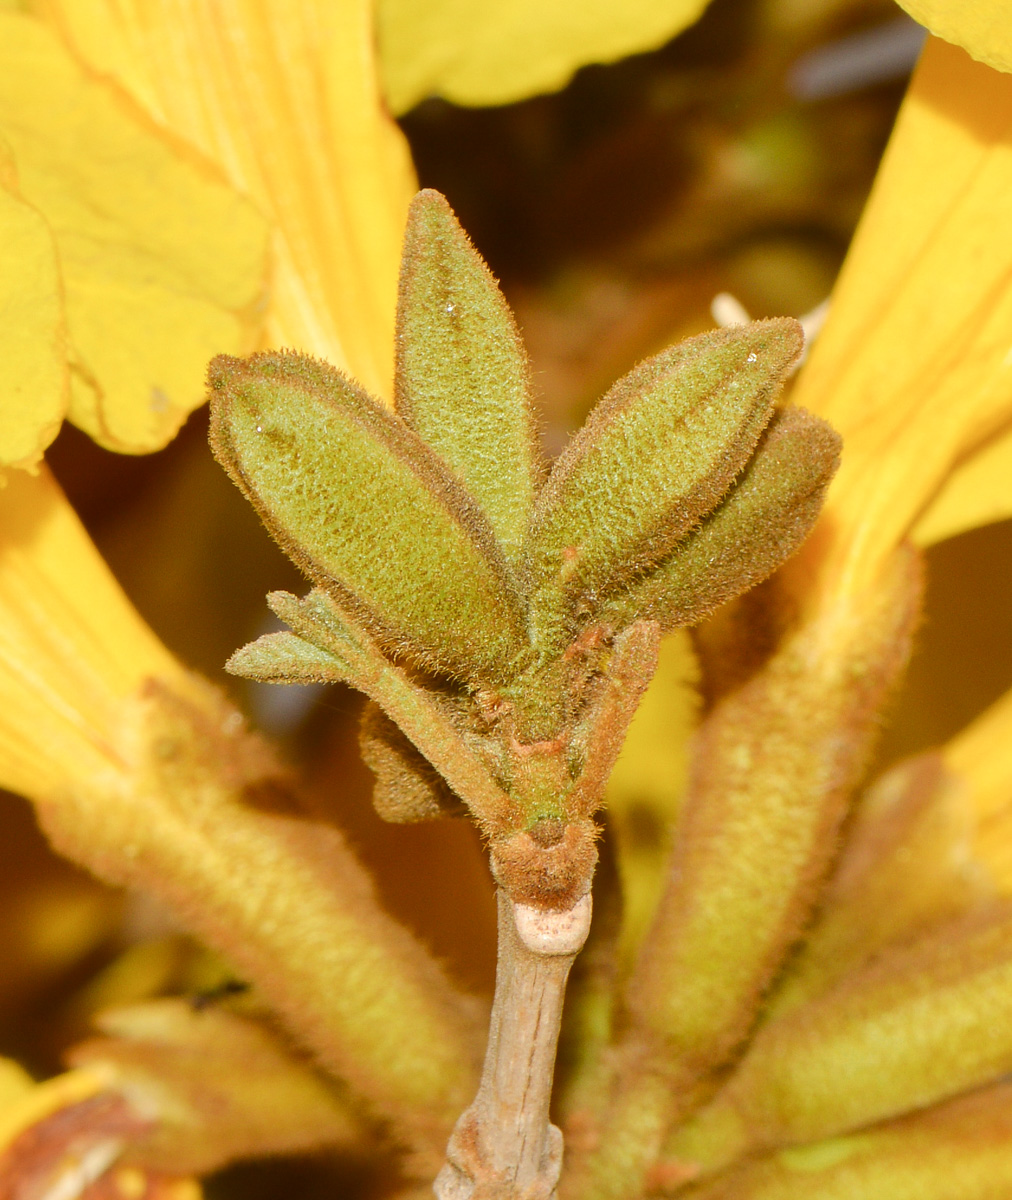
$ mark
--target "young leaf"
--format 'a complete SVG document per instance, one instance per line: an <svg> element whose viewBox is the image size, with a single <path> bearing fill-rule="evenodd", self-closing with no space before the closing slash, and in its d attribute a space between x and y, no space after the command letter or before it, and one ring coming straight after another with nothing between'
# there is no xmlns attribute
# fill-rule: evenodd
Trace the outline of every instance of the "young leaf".
<svg viewBox="0 0 1012 1200"><path fill-rule="evenodd" d="M375 702L368 701L363 709L359 731L359 744L363 760L376 777L372 798L374 807L383 820L397 824L421 822L447 816L461 816L467 811L443 779L398 727Z"/></svg>
<svg viewBox="0 0 1012 1200"><path fill-rule="evenodd" d="M396 407L401 416L438 453L483 508L509 560L516 560L543 470L530 399L530 375L525 349L510 311L490 271L472 245L441 194L428 189L417 194L409 212L401 271L397 331Z"/></svg>
<svg viewBox="0 0 1012 1200"><path fill-rule="evenodd" d="M211 364L212 443L216 456L257 509L273 536L304 571L372 627L389 648L406 652L438 669L469 678L503 671L519 644L517 608L493 534L469 495L452 479L421 439L336 369L301 355L271 352L241 360L219 355Z"/></svg>
<svg viewBox="0 0 1012 1200"><path fill-rule="evenodd" d="M697 623L723 604L767 578L800 546L818 516L824 492L839 463L840 438L827 423L799 409L788 409L774 418L749 466L720 506L649 575L603 610L602 619L619 627L638 619L657 620L664 631Z"/></svg>
<svg viewBox="0 0 1012 1200"><path fill-rule="evenodd" d="M488 833L515 824L516 806L494 778L482 758L461 734L444 694L432 689L388 657L365 630L322 589L314 589L302 600L284 591L268 594L269 607L303 640L347 667L346 680L378 705L417 750L420 756L440 773L455 796L463 798L483 829Z"/></svg>
<svg viewBox="0 0 1012 1200"><path fill-rule="evenodd" d="M325 683L348 681L350 673L347 664L333 654L312 644L296 634L282 631L264 635L233 653L224 667L230 674L267 683L290 684Z"/></svg>
<svg viewBox="0 0 1012 1200"><path fill-rule="evenodd" d="M531 638L546 649L557 650L573 630L580 602L591 607L664 557L723 496L752 453L771 415L774 399L785 374L802 349L803 335L798 322L783 318L715 331L690 339L640 364L610 390L560 457L538 499L524 555L524 568L532 596Z"/></svg>

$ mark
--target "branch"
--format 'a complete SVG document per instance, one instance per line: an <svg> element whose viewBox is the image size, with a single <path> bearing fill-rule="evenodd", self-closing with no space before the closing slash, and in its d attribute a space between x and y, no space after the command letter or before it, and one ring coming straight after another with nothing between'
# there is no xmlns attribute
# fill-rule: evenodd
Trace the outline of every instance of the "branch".
<svg viewBox="0 0 1012 1200"><path fill-rule="evenodd" d="M485 1062L477 1096L457 1123L447 1148L447 1161L433 1185L438 1200L488 1200L522 1196L527 1200L548 1200L554 1196L562 1165L562 1133L548 1121L554 1066L567 977L575 957L584 944L590 926L591 898L588 892L570 910L548 911L514 903L501 888L498 894L499 954L495 995Z"/></svg>

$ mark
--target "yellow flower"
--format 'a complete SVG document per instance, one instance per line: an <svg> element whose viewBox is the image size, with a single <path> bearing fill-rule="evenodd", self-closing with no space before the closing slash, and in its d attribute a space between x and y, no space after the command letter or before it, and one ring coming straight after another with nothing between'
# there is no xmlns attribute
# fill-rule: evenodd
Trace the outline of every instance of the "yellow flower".
<svg viewBox="0 0 1012 1200"><path fill-rule="evenodd" d="M251 198L273 225L271 295L266 317L266 342L314 353L350 370L374 393L389 395L392 375L393 325L400 246L407 206L416 184L405 140L384 110L377 83L372 41L372 9L364 0L223 0L219 3L131 0L127 3L54 0L45 7L49 19L92 71L114 78L154 120L218 165L238 192Z"/></svg>
<svg viewBox="0 0 1012 1200"><path fill-rule="evenodd" d="M265 225L260 215L205 162L157 130L121 92L81 70L42 23L16 12L0 12L0 298L6 315L0 335L0 464L32 466L67 415L106 447L134 453L159 449L200 401L206 357L228 345L238 350L252 348L265 278Z"/></svg>
<svg viewBox="0 0 1012 1200"><path fill-rule="evenodd" d="M830 490L819 534L826 559L819 594L824 600L859 593L873 585L892 548L913 532L921 544L1012 512L1012 493L1000 508L974 485L974 454L1012 420L1012 238L1009 233L1012 186L1012 78L974 62L959 48L930 38L914 78L832 300L829 319L800 378L794 400L828 418L845 437L842 467Z"/></svg>
<svg viewBox="0 0 1012 1200"><path fill-rule="evenodd" d="M149 676L182 682L184 671L141 620L119 588L56 484L45 470L34 476L10 470L0 493L0 667L0 786L31 797L42 797L79 780L99 777L123 765L118 732L122 724L122 707Z"/></svg>
<svg viewBox="0 0 1012 1200"><path fill-rule="evenodd" d="M917 20L937 36L964 48L977 60L1002 71L1012 70L1012 24L1009 20L1008 5L1001 0L902 0L898 2Z"/></svg>
<svg viewBox="0 0 1012 1200"><path fill-rule="evenodd" d="M498 103L560 85L585 61L606 61L659 44L695 19L707 0L577 6L562 3L483 6L391 0L375 9L367 0L223 0L218 4L47 0L38 7L47 24L15 11L0 13L0 227L6 251L0 266L0 304L16 307L20 321L0 334L0 464L32 466L67 416L110 449L140 454L163 446L202 397L202 365L216 352L243 352L260 343L298 348L346 368L377 395L390 397L396 283L404 218L416 182L405 139L386 111L384 94L398 113L433 91L467 103ZM382 63L375 61L373 20L378 21ZM265 217L270 227L270 266L264 262Z"/></svg>
<svg viewBox="0 0 1012 1200"><path fill-rule="evenodd" d="M462 105L504 104L565 85L578 67L591 62L606 62L658 47L699 18L708 0L626 0L620 3L575 4L568 0L500 0L494 5L473 4L465 0L379 0L376 6L382 77L388 102L395 113L403 113L430 94L439 94Z"/></svg>

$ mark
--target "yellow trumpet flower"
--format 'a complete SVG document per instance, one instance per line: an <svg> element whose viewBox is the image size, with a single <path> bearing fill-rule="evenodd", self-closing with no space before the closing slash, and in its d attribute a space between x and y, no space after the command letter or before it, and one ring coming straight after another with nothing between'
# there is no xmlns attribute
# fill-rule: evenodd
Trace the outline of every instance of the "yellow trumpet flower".
<svg viewBox="0 0 1012 1200"><path fill-rule="evenodd" d="M0 786L33 797L46 796L80 779L101 776L122 766L120 735L122 707L148 677L181 682L186 674L137 614L118 586L49 473L8 472L0 495L3 535L0 544L0 705Z"/></svg>
<svg viewBox="0 0 1012 1200"><path fill-rule="evenodd" d="M222 4L145 2L84 4L73 0L55 0L44 7L49 19L91 70L117 80L154 120L219 165L234 188L251 199L269 219L273 230L271 296L265 317L267 344L294 347L323 357L353 372L373 393L390 394L391 352L399 251L407 207L416 185L406 141L383 107L376 76L371 5L360 0L309 0L296 4L270 0L226 0Z"/></svg>
<svg viewBox="0 0 1012 1200"><path fill-rule="evenodd" d="M0 464L33 466L66 415L108 448L144 453L164 445L200 400L205 359L227 344L239 351L252 348L259 328L265 278L266 227L261 216L209 163L158 130L122 91L82 70L44 24L22 13L0 11L0 226L5 250L0 260L0 299L17 320L5 319L0 337Z"/></svg>
<svg viewBox="0 0 1012 1200"><path fill-rule="evenodd" d="M821 526L826 565L820 592L827 600L871 587L891 549L911 533L923 544L1012 512L1012 498L996 509L993 496L974 488L974 455L1012 421L1012 246L1007 233L1012 175L1012 78L972 61L965 52L938 39L928 40L832 300L830 315L794 393L796 402L828 418L843 435L845 449L841 468L830 490Z"/></svg>

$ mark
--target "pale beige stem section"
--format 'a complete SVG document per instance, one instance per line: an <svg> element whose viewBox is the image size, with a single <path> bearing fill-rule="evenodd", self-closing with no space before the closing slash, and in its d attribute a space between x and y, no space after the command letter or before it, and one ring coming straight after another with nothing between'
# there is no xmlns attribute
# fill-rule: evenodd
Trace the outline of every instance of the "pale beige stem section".
<svg viewBox="0 0 1012 1200"><path fill-rule="evenodd" d="M549 1200L554 1196L562 1165L562 1133L548 1120L557 1045L567 978L573 961L586 940L591 918L591 897L587 893L570 910L548 911L513 902L502 888L498 893L499 949L496 988L483 1073L476 1098L459 1119L447 1147L447 1160L433 1186L438 1200Z"/></svg>

